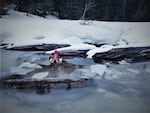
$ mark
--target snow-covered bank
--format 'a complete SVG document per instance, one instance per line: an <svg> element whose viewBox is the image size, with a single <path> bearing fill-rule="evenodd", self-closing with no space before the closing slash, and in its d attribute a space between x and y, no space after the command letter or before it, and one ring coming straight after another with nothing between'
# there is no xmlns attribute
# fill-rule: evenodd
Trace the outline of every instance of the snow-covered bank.
<svg viewBox="0 0 150 113"><path fill-rule="evenodd" d="M80 24L80 20L64 20L44 18L32 15L26 17L26 13L23 13L11 10L7 13L9 14L4 16L0 19L0 23L1 27L0 31L1 44L7 43L8 44L9 43L8 47L20 46L25 45L31 45L44 44L42 43L49 44L69 44L72 46L70 47L62 48L59 50L92 50L87 53L89 58L91 58L95 53L109 50L113 48L127 47L134 46L150 46L150 31L149 33L150 26L150 22L113 22L95 21L91 21L89 25L82 25ZM86 42L96 44L106 44L109 46L98 47L92 46L88 44L83 44ZM51 53L52 51L48 52L46 53Z"/></svg>
<svg viewBox="0 0 150 113"><path fill-rule="evenodd" d="M91 58L97 53L101 53L106 52L116 49L120 50L119 49L135 48L137 48L141 47L141 48L145 47L146 48L147 46L147 50L144 50L148 52L149 50L150 45L148 46L144 45L146 46L142 45L119 45L115 46L111 45L104 45L100 47L97 47L88 51L87 54L87 58Z"/></svg>

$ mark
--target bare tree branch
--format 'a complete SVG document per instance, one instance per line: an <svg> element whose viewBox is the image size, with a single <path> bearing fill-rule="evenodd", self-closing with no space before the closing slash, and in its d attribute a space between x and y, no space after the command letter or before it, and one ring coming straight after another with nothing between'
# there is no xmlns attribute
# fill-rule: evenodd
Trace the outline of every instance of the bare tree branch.
<svg viewBox="0 0 150 113"><path fill-rule="evenodd" d="M96 5L92 0L88 0L86 4L85 2L85 5L82 17L81 16L81 20L85 20L85 16L87 12L88 11L92 8L96 6Z"/></svg>

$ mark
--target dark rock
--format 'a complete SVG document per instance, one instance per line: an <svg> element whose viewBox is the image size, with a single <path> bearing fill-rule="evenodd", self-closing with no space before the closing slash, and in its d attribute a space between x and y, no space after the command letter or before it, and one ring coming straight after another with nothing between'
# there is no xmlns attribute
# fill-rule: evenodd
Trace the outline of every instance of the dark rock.
<svg viewBox="0 0 150 113"><path fill-rule="evenodd" d="M101 53L96 53L93 57L94 62L99 63L105 62L106 61L116 63L119 61L124 60L132 62L139 62L146 61L150 61L150 46L146 47L136 47L122 48L112 49L109 51Z"/></svg>
<svg viewBox="0 0 150 113"><path fill-rule="evenodd" d="M22 75L23 76L24 75L15 74L13 75L11 75L7 77L1 78L1 80L2 80L15 79L23 79Z"/></svg>
<svg viewBox="0 0 150 113"><path fill-rule="evenodd" d="M88 50L75 50L73 51L64 51L60 52L60 56L65 57L86 57L87 55L86 54Z"/></svg>
<svg viewBox="0 0 150 113"><path fill-rule="evenodd" d="M9 48L5 48L8 50L14 50L27 51L46 51L53 50L58 48L67 47L71 45L65 44L44 44L40 45L34 45L20 46Z"/></svg>
<svg viewBox="0 0 150 113"><path fill-rule="evenodd" d="M0 46L5 46L9 44L10 43L4 43L0 44Z"/></svg>
<svg viewBox="0 0 150 113"><path fill-rule="evenodd" d="M100 47L104 45L108 45L105 43L101 44L93 43L85 42L86 44L95 45L96 47Z"/></svg>

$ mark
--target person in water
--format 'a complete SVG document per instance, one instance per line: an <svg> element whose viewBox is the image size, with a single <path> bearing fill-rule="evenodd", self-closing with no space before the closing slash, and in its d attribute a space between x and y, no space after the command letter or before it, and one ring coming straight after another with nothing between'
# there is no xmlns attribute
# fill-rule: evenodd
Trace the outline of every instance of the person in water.
<svg viewBox="0 0 150 113"><path fill-rule="evenodd" d="M62 62L62 58L60 58L60 52L56 50L55 50L53 54L53 57L51 58L49 58L50 63L54 63L61 64Z"/></svg>

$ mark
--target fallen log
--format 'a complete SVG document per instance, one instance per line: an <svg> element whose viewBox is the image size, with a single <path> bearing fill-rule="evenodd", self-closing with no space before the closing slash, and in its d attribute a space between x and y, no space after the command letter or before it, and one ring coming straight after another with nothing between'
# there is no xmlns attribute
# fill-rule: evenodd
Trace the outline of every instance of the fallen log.
<svg viewBox="0 0 150 113"><path fill-rule="evenodd" d="M91 79L87 78L45 78L43 79L6 79L0 80L0 88L3 89L21 89L23 90L30 89L34 90L35 89L37 93L42 92L42 93L49 92L51 88L56 87L57 84L62 84L59 86L63 86L63 88L65 83L66 90L67 89L71 89L71 88L73 84L74 83L75 83L81 86L83 85L84 86L88 84L90 81L91 83Z"/></svg>
<svg viewBox="0 0 150 113"><path fill-rule="evenodd" d="M12 79L4 80L0 80L0 84L10 84L8 83L12 84L17 83L15 84L19 83L17 84L26 83L32 83L30 82L39 83L44 83L48 84L49 83L69 83L76 82L80 82L85 81L90 79L86 78L45 78L43 79Z"/></svg>

